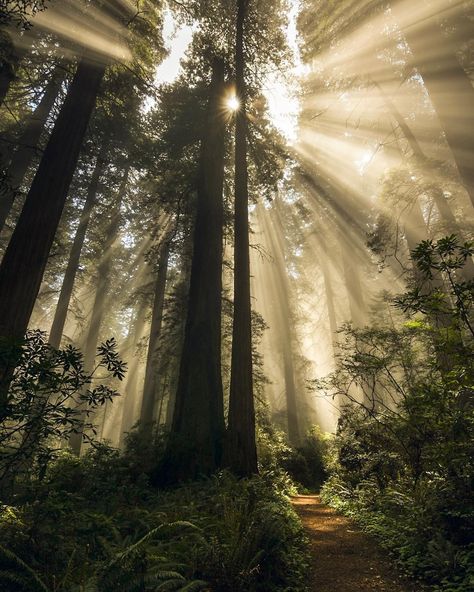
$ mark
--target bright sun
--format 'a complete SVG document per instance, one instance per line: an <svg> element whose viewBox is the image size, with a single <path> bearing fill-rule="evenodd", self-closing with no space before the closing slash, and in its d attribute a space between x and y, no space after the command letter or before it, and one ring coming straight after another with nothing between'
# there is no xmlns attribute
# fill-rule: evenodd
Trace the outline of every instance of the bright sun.
<svg viewBox="0 0 474 592"><path fill-rule="evenodd" d="M240 105L240 103L237 97L236 96L232 96L227 99L227 107L232 111L237 111Z"/></svg>

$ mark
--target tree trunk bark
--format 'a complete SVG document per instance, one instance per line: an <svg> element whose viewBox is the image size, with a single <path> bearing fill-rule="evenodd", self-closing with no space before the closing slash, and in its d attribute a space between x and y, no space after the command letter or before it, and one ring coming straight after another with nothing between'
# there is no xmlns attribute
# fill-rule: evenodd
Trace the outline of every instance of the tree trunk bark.
<svg viewBox="0 0 474 592"><path fill-rule="evenodd" d="M299 422L293 351L294 338L292 326L292 313L290 303L290 289L285 262L286 239L280 217L279 202L276 202L276 212L272 208L272 226L265 221L267 216L262 208L260 217L263 221L266 235L274 260L272 270L276 275L276 292L275 296L277 304L278 326L281 337L287 420L287 433L290 444L296 447L301 443L301 432ZM281 237L280 241L275 237Z"/></svg>
<svg viewBox="0 0 474 592"><path fill-rule="evenodd" d="M82 59L78 67L46 148L24 205L23 209L0 266L0 340L7 351L16 343L21 342L26 330L40 286L51 248L77 162L86 129L95 104L97 94L105 71L105 66ZM15 359L0 360L0 420L6 407L8 390L15 364Z"/></svg>
<svg viewBox="0 0 474 592"><path fill-rule="evenodd" d="M158 358L164 303L168 266L169 253L170 249L169 237L163 237L163 243L160 248L158 267L154 289L154 297L147 355L140 421L143 428L151 434L151 428L153 424L153 415L156 399Z"/></svg>
<svg viewBox="0 0 474 592"><path fill-rule="evenodd" d="M137 312L130 332L129 357L129 364L126 383L124 390L122 415L120 433L119 444L120 448L123 448L126 435L130 430L134 424L137 396L138 398L138 380L140 360L136 353L138 344L144 335L144 331L148 307L147 299L142 297L139 302Z"/></svg>
<svg viewBox="0 0 474 592"><path fill-rule="evenodd" d="M244 43L244 29L248 0L237 0L236 42L235 53L236 92L240 105L236 113L235 152L235 205L234 230L234 307L232 341L231 374L227 439L227 462L232 471L241 476L248 476L258 472L255 429L255 416L253 390L250 275L248 203L247 137L246 99Z"/></svg>
<svg viewBox="0 0 474 592"><path fill-rule="evenodd" d="M6 171L8 187L6 193L2 197L0 201L0 232L2 229L9 214L19 189L21 186L26 173L34 157L38 151L40 138L65 76L64 69L58 66L55 70L45 89L44 93L40 102L30 117L28 122L23 132L18 139L18 147L14 153Z"/></svg>
<svg viewBox="0 0 474 592"><path fill-rule="evenodd" d="M107 228L102 257L98 267L97 278L97 285L89 328L87 335L84 351L84 370L88 374L92 371L99 341L99 335L105 308L105 304L109 287L114 251L114 244L117 238L120 225L120 209L122 197L128 181L128 169L124 172L124 177L118 194L117 203L112 213L110 221ZM74 454L80 455L84 431L84 423L87 416L87 411L85 406L79 406L80 415L79 413L80 424L76 432L71 435L69 444Z"/></svg>
<svg viewBox="0 0 474 592"><path fill-rule="evenodd" d="M187 314L176 398L169 444L161 470L161 478L168 481L191 479L201 474L212 474L220 464L224 427L223 394L221 372L221 310L223 231L223 196L225 121L222 112L222 103L224 96L224 63L216 58L213 68L206 127L201 145L200 168L192 263Z"/></svg>
<svg viewBox="0 0 474 592"><path fill-rule="evenodd" d="M349 305L350 318L354 327L359 328L363 327L367 320L367 309L361 282L359 270L363 263L356 247L352 244L345 228L340 224L337 226L338 240L341 250L343 271L346 289Z"/></svg>
<svg viewBox="0 0 474 592"><path fill-rule="evenodd" d="M98 156L94 170L90 180L86 200L84 204L79 223L71 249L57 304L49 338L50 345L58 349L60 346L69 306L73 290L74 283L85 238L92 211L95 204L101 175L102 175L105 165L105 159L107 147L104 143Z"/></svg>

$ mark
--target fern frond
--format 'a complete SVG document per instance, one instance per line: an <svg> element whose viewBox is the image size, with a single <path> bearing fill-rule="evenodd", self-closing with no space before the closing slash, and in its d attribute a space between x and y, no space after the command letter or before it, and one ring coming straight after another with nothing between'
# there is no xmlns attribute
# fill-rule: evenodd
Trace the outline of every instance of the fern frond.
<svg viewBox="0 0 474 592"><path fill-rule="evenodd" d="M210 590L209 585L207 582L200 580L195 580L191 582L190 582L184 586L185 587L180 588L178 592L195 592L203 590Z"/></svg>
<svg viewBox="0 0 474 592"><path fill-rule="evenodd" d="M183 583L182 579L177 579L179 580L168 580L164 582L157 587L155 588L154 592L175 591L179 591L182 587L182 583Z"/></svg>
<svg viewBox="0 0 474 592"><path fill-rule="evenodd" d="M182 528L184 527L199 531L200 528L187 521L177 521L175 522L162 524L150 531L135 543L131 545L117 555L107 566L109 568L121 562L131 554L140 548L149 540L163 530L166 529Z"/></svg>
<svg viewBox="0 0 474 592"><path fill-rule="evenodd" d="M13 572L8 571L4 572L6 576L14 577L16 575L21 576L21 572L28 574L30 581L24 579L21 584L26 592L50 592L49 588L48 588L36 572L24 561L12 551L0 545L0 557L2 556L14 566L20 570L20 574L16 574Z"/></svg>
<svg viewBox="0 0 474 592"><path fill-rule="evenodd" d="M149 575L150 576L150 580L159 581L168 579L169 580L173 579L174 580L178 580L185 581L185 579L182 575L177 572L173 571L160 571Z"/></svg>

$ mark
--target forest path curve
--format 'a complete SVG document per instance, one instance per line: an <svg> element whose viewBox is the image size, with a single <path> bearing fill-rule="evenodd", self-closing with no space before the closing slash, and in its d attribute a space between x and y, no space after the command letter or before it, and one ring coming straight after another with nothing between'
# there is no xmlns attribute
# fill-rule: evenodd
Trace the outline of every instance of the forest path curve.
<svg viewBox="0 0 474 592"><path fill-rule="evenodd" d="M310 592L355 592L359 591L382 592L419 592L423 589L420 584L408 581L399 575L384 551L352 522L321 502L319 496L300 496L292 497L293 506L301 519L309 538L312 562Z"/></svg>

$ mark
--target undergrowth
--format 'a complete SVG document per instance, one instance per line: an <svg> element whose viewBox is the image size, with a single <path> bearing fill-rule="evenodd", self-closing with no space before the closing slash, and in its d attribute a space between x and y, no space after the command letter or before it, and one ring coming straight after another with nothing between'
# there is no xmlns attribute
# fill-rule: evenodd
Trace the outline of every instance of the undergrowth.
<svg viewBox="0 0 474 592"><path fill-rule="evenodd" d="M106 446L90 451L81 459L65 453L50 465L42 482L31 482L10 504L2 507L0 523L0 589L15 592L110 592L152 592L160 590L207 591L303 592L307 561L307 544L300 524L286 496L288 482L275 473L265 473L260 477L240 481L224 471L207 480L167 490L153 489L132 451L124 455Z"/></svg>
<svg viewBox="0 0 474 592"><path fill-rule="evenodd" d="M346 403L340 416L331 454L327 458L330 477L322 489L323 500L355 519L368 532L377 536L382 545L389 549L406 571L444 592L467 592L474 589L474 281L464 265L474 254L474 245L451 235L436 241L423 241L410 253L416 269L406 291L391 300L394 312L390 323L380 322L361 328L346 326L341 332L336 370L315 384L318 388Z"/></svg>

